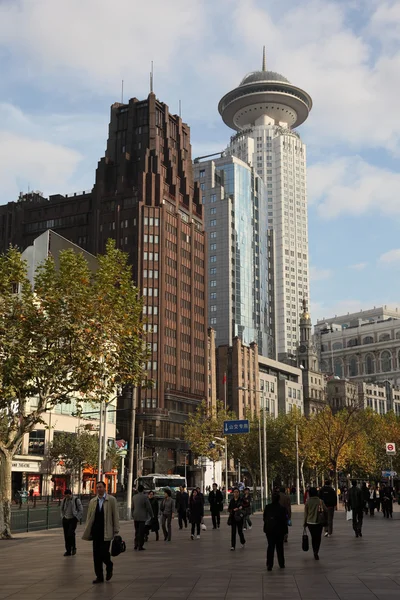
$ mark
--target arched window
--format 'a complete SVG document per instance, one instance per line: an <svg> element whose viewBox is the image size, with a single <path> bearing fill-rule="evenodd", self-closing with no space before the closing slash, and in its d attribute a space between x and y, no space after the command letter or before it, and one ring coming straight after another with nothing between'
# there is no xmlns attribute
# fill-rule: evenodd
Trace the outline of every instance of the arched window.
<svg viewBox="0 0 400 600"><path fill-rule="evenodd" d="M387 333L383 333L385 334L380 335L379 340L381 342L390 340L390 335Z"/></svg>
<svg viewBox="0 0 400 600"><path fill-rule="evenodd" d="M358 366L356 357L351 357L349 363L349 376L352 377L357 376L358 374Z"/></svg>
<svg viewBox="0 0 400 600"><path fill-rule="evenodd" d="M321 371L325 373L329 371L329 365L327 361L323 360L321 362Z"/></svg>
<svg viewBox="0 0 400 600"><path fill-rule="evenodd" d="M343 378L343 364L341 359L336 359L334 363L334 374L340 378Z"/></svg>
<svg viewBox="0 0 400 600"><path fill-rule="evenodd" d="M341 342L335 342L334 344L333 342L332 349L334 350L338 350L343 348L343 347Z"/></svg>
<svg viewBox="0 0 400 600"><path fill-rule="evenodd" d="M347 343L347 347L353 347L358 345L358 340L357 338L354 338L350 339Z"/></svg>
<svg viewBox="0 0 400 600"><path fill-rule="evenodd" d="M381 354L381 371L383 372L387 372L392 370L392 357L390 352L388 351L383 351Z"/></svg>
<svg viewBox="0 0 400 600"><path fill-rule="evenodd" d="M373 374L375 371L375 363L374 356L370 354L368 354L365 359L365 370L366 374Z"/></svg>
<svg viewBox="0 0 400 600"><path fill-rule="evenodd" d="M372 336L366 336L363 340L363 344L370 344L374 342L374 340Z"/></svg>

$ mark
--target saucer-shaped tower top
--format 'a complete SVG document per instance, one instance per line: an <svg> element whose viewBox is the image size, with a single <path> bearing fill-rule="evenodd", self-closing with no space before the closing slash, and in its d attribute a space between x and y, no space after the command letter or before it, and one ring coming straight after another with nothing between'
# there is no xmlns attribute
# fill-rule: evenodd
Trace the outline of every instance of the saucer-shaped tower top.
<svg viewBox="0 0 400 600"><path fill-rule="evenodd" d="M264 47L262 70L250 73L244 77L239 86L228 93L219 101L218 109L224 122L231 128L240 131L254 124L261 117L266 115L277 124L286 123L292 128L299 126L306 120L312 107L312 99L305 91L291 84L288 79L278 73L266 70L265 49Z"/></svg>

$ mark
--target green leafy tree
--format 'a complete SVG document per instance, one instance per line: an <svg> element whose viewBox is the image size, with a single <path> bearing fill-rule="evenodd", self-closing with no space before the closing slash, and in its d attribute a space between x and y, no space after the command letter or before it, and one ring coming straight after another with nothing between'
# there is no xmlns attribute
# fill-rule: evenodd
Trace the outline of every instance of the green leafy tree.
<svg viewBox="0 0 400 600"><path fill-rule="evenodd" d="M11 462L25 435L41 423L43 414L58 404L89 399L95 403L112 395L117 385L138 384L142 383L146 349L142 317L142 307L138 292L133 283L127 255L116 249L114 242L109 240L105 255L98 257L98 269L92 274L83 255L69 250L60 253L57 265L51 256L37 270L34 289L28 279L26 265L17 249L12 248L0 256L0 538L10 538ZM35 397L35 408L30 410L28 401Z"/></svg>

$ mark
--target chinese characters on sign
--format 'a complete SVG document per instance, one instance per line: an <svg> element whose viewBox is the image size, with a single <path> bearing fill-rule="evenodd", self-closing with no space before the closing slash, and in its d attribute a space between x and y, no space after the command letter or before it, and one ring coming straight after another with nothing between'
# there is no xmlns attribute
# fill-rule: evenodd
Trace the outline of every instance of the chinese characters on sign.
<svg viewBox="0 0 400 600"><path fill-rule="evenodd" d="M245 434L249 433L250 428L249 424L249 420L232 420L228 421L224 421L224 434Z"/></svg>

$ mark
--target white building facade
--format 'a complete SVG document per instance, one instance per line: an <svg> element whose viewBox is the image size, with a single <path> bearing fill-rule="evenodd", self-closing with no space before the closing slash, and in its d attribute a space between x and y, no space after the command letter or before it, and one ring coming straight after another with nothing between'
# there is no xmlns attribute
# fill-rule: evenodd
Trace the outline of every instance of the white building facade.
<svg viewBox="0 0 400 600"><path fill-rule="evenodd" d="M224 96L219 104L219 111L225 123L238 132L231 140L226 153L240 158L255 169L266 185L268 217L264 227L274 231L274 251L275 344L277 356L279 360L295 354L299 340L299 320L303 299L309 304L309 276L306 161L306 148L298 133L292 129L305 121L312 106L311 98L306 92L294 86L282 75L266 70L264 59L262 71L251 73L244 78L239 86Z"/></svg>

